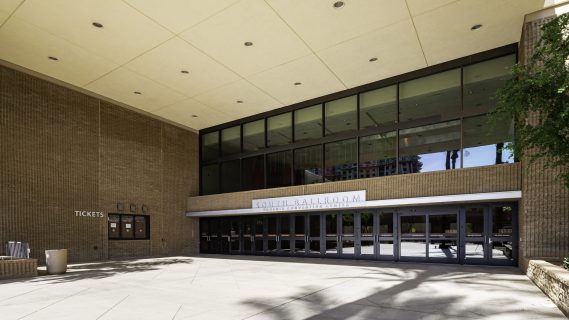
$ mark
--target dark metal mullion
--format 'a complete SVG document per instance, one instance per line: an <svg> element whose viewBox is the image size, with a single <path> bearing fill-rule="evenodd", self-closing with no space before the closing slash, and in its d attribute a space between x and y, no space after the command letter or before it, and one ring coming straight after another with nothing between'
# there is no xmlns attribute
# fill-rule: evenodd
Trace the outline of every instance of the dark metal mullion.
<svg viewBox="0 0 569 320"><path fill-rule="evenodd" d="M322 171L321 176L322 174L321 182L324 183L325 181L325 174L326 170L325 163L325 145L323 142L321 145L322 150L321 151L321 165ZM326 129L325 131L326 125L326 111L325 113L326 107L326 103L323 103L322 106L321 110L322 116L322 137L324 138L326 135Z"/></svg>
<svg viewBox="0 0 569 320"><path fill-rule="evenodd" d="M464 120L464 67L461 67L461 84L460 97L461 101L460 112L461 116L460 121L461 125L460 130L461 130L460 135L460 168L463 168L463 162L464 154L463 150L464 132L464 124L463 126Z"/></svg>
<svg viewBox="0 0 569 320"><path fill-rule="evenodd" d="M359 136L360 130L360 100L360 94L357 94L357 129L356 131L358 134L356 138L356 153L357 151L356 158L356 177L352 179L359 179L360 167L360 134Z"/></svg>

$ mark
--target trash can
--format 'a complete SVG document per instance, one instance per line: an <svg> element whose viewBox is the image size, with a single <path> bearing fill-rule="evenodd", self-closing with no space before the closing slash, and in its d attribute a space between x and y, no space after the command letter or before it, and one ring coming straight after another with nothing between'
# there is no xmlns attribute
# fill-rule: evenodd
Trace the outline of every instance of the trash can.
<svg viewBox="0 0 569 320"><path fill-rule="evenodd" d="M48 274L61 274L66 272L67 268L67 249L57 249L53 250L45 250L46 260L46 268Z"/></svg>

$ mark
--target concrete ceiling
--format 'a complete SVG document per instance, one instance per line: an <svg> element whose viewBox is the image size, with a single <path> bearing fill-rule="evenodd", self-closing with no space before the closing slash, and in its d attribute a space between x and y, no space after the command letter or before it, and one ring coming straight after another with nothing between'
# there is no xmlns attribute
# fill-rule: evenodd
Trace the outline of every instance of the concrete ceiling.
<svg viewBox="0 0 569 320"><path fill-rule="evenodd" d="M519 41L524 15L540 9L554 1L548 0L374 0L367 1L345 0L342 8L333 8L334 1L246 0L122 0L1 0L0 5L0 59L23 67L131 106L196 130L288 105L515 42ZM471 26L482 23L482 28L472 31ZM102 28L93 27L94 21L103 24ZM253 46L245 46L244 42L252 42Z"/></svg>

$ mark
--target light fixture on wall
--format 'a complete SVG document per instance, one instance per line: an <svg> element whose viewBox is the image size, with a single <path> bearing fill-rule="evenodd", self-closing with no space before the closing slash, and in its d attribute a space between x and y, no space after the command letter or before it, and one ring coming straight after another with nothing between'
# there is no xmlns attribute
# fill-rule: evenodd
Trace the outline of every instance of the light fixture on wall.
<svg viewBox="0 0 569 320"><path fill-rule="evenodd" d="M143 204L141 207L141 211L144 213L147 213L148 209L148 208L147 206Z"/></svg>
<svg viewBox="0 0 569 320"><path fill-rule="evenodd" d="M119 211L123 211L124 209L124 204L122 202L118 202L117 205L117 210Z"/></svg>
<svg viewBox="0 0 569 320"><path fill-rule="evenodd" d="M136 212L137 207L136 204L130 204L130 212Z"/></svg>

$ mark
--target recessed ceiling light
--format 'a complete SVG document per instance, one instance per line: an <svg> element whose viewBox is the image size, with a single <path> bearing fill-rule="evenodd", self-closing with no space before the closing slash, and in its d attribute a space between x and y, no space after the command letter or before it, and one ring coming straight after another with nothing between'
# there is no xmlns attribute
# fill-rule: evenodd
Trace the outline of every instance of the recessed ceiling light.
<svg viewBox="0 0 569 320"><path fill-rule="evenodd" d="M237 100L236 103L243 103L243 101L241 100Z"/></svg>
<svg viewBox="0 0 569 320"><path fill-rule="evenodd" d="M194 114L195 115L191 115L191 117L195 118L199 117L198 116Z"/></svg>
<svg viewBox="0 0 569 320"><path fill-rule="evenodd" d="M302 83L300 82L295 82L294 85L297 86L302 85Z"/></svg>
<svg viewBox="0 0 569 320"><path fill-rule="evenodd" d="M473 25L471 28L471 30L475 30L479 29L484 25L480 24L475 24L477 25Z"/></svg>
<svg viewBox="0 0 569 320"><path fill-rule="evenodd" d="M189 71L187 70L181 70L180 72L183 74L189 74Z"/></svg>
<svg viewBox="0 0 569 320"><path fill-rule="evenodd" d="M338 1L334 3L333 6L336 10L337 9L344 7L345 3L342 1Z"/></svg>
<svg viewBox="0 0 569 320"><path fill-rule="evenodd" d="M377 57L373 57L369 59L369 62L374 62L378 60L378 58Z"/></svg>
<svg viewBox="0 0 569 320"><path fill-rule="evenodd" d="M103 28L103 25L101 23L97 22L93 22L92 25L95 27L99 28Z"/></svg>
<svg viewBox="0 0 569 320"><path fill-rule="evenodd" d="M137 95L141 95L142 93L138 91L134 91L133 93Z"/></svg>
<svg viewBox="0 0 569 320"><path fill-rule="evenodd" d="M249 42L245 42L244 45L247 46L252 46L253 44L254 43L247 41Z"/></svg>
<svg viewBox="0 0 569 320"><path fill-rule="evenodd" d="M48 60L49 59L53 61L58 61L60 60L56 57L52 56L48 56Z"/></svg>

